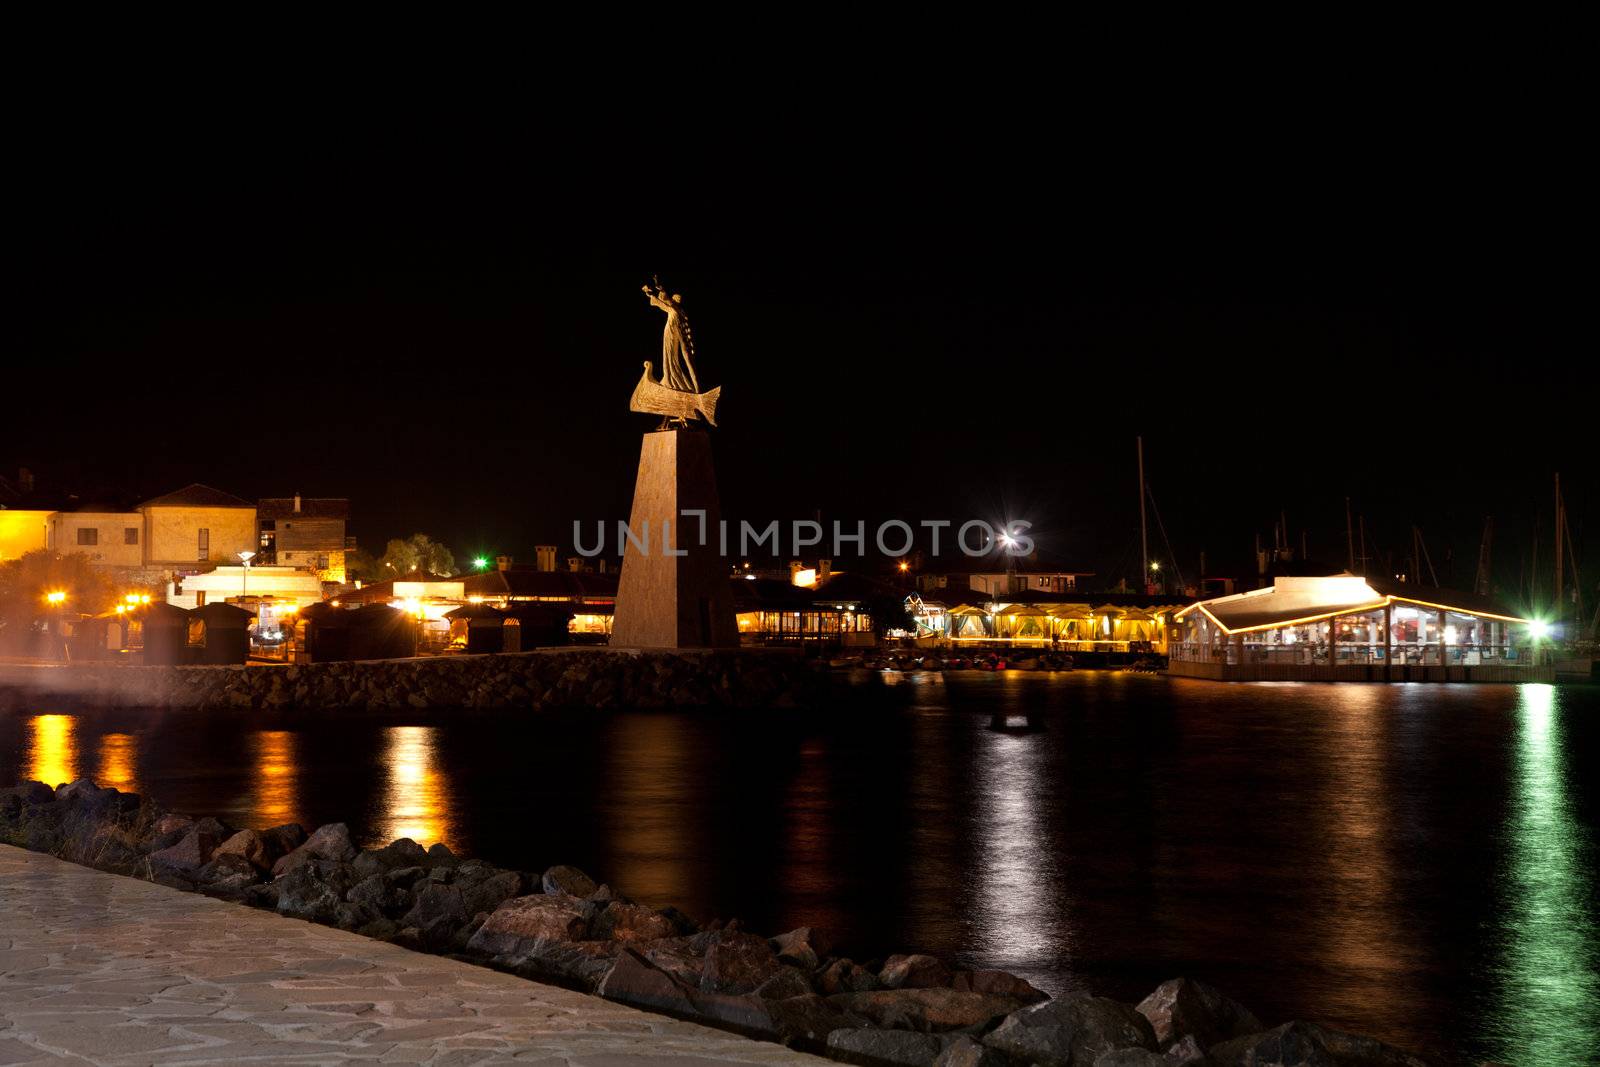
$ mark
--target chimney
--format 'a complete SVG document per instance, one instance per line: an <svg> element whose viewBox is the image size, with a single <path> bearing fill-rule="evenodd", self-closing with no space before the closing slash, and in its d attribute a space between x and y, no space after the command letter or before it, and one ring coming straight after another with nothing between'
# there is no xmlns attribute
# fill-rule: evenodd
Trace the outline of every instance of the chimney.
<svg viewBox="0 0 1600 1067"><path fill-rule="evenodd" d="M607 561L602 557L598 562L598 573L602 575L607 574Z"/></svg>
<svg viewBox="0 0 1600 1067"><path fill-rule="evenodd" d="M513 557L508 555L501 555L496 557L496 569L503 572L511 569L513 562Z"/></svg>
<svg viewBox="0 0 1600 1067"><path fill-rule="evenodd" d="M581 573L583 560L578 556L568 557L568 570L572 573Z"/></svg>
<svg viewBox="0 0 1600 1067"><path fill-rule="evenodd" d="M818 583L821 584L827 581L831 574L832 559L819 559L817 570L817 575Z"/></svg>
<svg viewBox="0 0 1600 1067"><path fill-rule="evenodd" d="M536 558L537 570L541 572L553 572L557 569L556 564L556 557L557 547L553 545L536 545Z"/></svg>

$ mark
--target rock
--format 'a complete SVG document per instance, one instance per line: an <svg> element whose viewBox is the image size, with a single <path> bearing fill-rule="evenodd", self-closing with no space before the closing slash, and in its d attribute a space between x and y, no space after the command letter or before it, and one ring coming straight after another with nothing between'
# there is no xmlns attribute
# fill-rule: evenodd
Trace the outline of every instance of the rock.
<svg viewBox="0 0 1600 1067"><path fill-rule="evenodd" d="M564 894L534 894L508 900L499 906L471 940L469 947L472 951L495 957L525 957L543 942L572 942L585 940L589 937L595 904Z"/></svg>
<svg viewBox="0 0 1600 1067"><path fill-rule="evenodd" d="M771 939L772 946L782 962L792 964L808 971L815 970L831 948L831 941L822 932L810 927L801 927Z"/></svg>
<svg viewBox="0 0 1600 1067"><path fill-rule="evenodd" d="M219 844L215 850L215 854L240 856L258 870L268 871L276 859L266 838L258 831L246 829L236 833Z"/></svg>
<svg viewBox="0 0 1600 1067"><path fill-rule="evenodd" d="M653 909L644 906L612 901L605 905L595 920L593 934L596 938L630 942L637 941L651 941L674 936L680 933L677 925L668 917Z"/></svg>
<svg viewBox="0 0 1600 1067"><path fill-rule="evenodd" d="M629 946L641 953L653 965L665 971L686 984L696 988L700 986L704 964L704 954L710 942L704 939L704 934L693 937L679 937L665 938L651 942L634 942Z"/></svg>
<svg viewBox="0 0 1600 1067"><path fill-rule="evenodd" d="M1093 1067L1171 1067L1171 1063L1160 1053L1146 1049L1136 1048L1126 1048L1105 1053L1094 1061Z"/></svg>
<svg viewBox="0 0 1600 1067"><path fill-rule="evenodd" d="M796 967L784 965L772 976L755 989L754 996L764 1000L781 1000L814 993L807 972Z"/></svg>
<svg viewBox="0 0 1600 1067"><path fill-rule="evenodd" d="M1221 1067L1373 1067L1428 1067L1427 1061L1371 1038L1329 1029L1316 1024L1294 1021L1264 1032L1235 1038L1210 1048L1207 1053L1209 1062Z"/></svg>
<svg viewBox="0 0 1600 1067"><path fill-rule="evenodd" d="M427 849L428 862L432 865L440 867L455 866L459 861L453 852L443 843L439 841Z"/></svg>
<svg viewBox="0 0 1600 1067"><path fill-rule="evenodd" d="M1145 1017L1130 1007L1105 998L1077 995L1033 1005L1012 1013L993 1031L984 1037L984 1043L1014 1056L1032 1060L1043 1067L1085 1067L1106 1053L1123 1048L1155 1049L1154 1032Z"/></svg>
<svg viewBox="0 0 1600 1067"><path fill-rule="evenodd" d="M832 1031L827 1038L827 1048L831 1056L846 1062L871 1065L880 1064L902 1064L908 1067L925 1067L943 1052L943 1044L938 1038L928 1034L871 1028L843 1028Z"/></svg>
<svg viewBox="0 0 1600 1067"><path fill-rule="evenodd" d="M1187 1035L1167 1048L1165 1052L1168 1067L1202 1067L1207 1058L1205 1052L1193 1035Z"/></svg>
<svg viewBox="0 0 1600 1067"><path fill-rule="evenodd" d="M1018 1009L1021 1005L1014 998L941 988L886 990L831 995L826 999L834 1007L860 1016L882 1027L910 1029L925 1032L951 1030L985 1025Z"/></svg>
<svg viewBox="0 0 1600 1067"><path fill-rule="evenodd" d="M405 889L391 885L384 874L374 874L359 881L347 891L346 900L351 903L367 905L388 918L396 918L412 908L413 898Z"/></svg>
<svg viewBox="0 0 1600 1067"><path fill-rule="evenodd" d="M274 859L285 855L304 844L307 838L306 831L297 823L289 823L267 829L261 832L261 836L267 844Z"/></svg>
<svg viewBox="0 0 1600 1067"><path fill-rule="evenodd" d="M27 781L9 789L0 792L16 797L20 802L35 806L48 803L55 799L55 794L52 788L44 783L36 781ZM186 817L179 816L180 820Z"/></svg>
<svg viewBox="0 0 1600 1067"><path fill-rule="evenodd" d="M1156 1037L1158 1047L1164 1049L1184 1036L1193 1035L1201 1048L1208 1048L1221 1042L1261 1031L1263 1027L1259 1019L1247 1009L1208 984L1185 978L1178 978L1164 982L1138 1004L1136 1009L1149 1020Z"/></svg>
<svg viewBox="0 0 1600 1067"><path fill-rule="evenodd" d="M615 960L625 947L622 943L609 941L587 941L567 942L544 941L528 943L527 949L513 956L495 956L496 963L508 967L520 976L542 981L554 981L575 985L592 992L610 971ZM467 951L474 955L473 944L479 934L475 931L466 943Z"/></svg>
<svg viewBox="0 0 1600 1067"><path fill-rule="evenodd" d="M970 1036L962 1035L953 1039L933 1062L933 1067L1011 1067L1016 1061L995 1049L985 1046Z"/></svg>
<svg viewBox="0 0 1600 1067"><path fill-rule="evenodd" d="M98 807L105 804L117 795L117 790L108 788L103 789L90 779L84 778L59 786L55 791L54 796L57 801L74 802Z"/></svg>
<svg viewBox="0 0 1600 1067"><path fill-rule="evenodd" d="M344 897L355 883L355 875L348 865L311 856L275 879L279 889L276 908L282 914L323 923L334 923L337 918L339 905L345 903Z"/></svg>
<svg viewBox="0 0 1600 1067"><path fill-rule="evenodd" d="M401 838L379 849L362 851L352 862L358 873L365 877L388 870L409 867L420 867L427 862L427 851L409 838Z"/></svg>
<svg viewBox="0 0 1600 1067"><path fill-rule="evenodd" d="M596 988L597 994L608 999L642 1008L688 1016L696 1014L692 990L677 978L650 963L644 956L630 948L622 948L612 966Z"/></svg>
<svg viewBox="0 0 1600 1067"><path fill-rule="evenodd" d="M442 946L470 918L458 889L448 885L430 884L416 895L415 905L399 920L402 926L413 926L417 928L424 943L432 947Z"/></svg>
<svg viewBox="0 0 1600 1067"><path fill-rule="evenodd" d="M209 862L215 849L222 842L219 835L196 824L188 828L177 842L167 847L151 853L149 857L152 868L160 867L181 872L194 872Z"/></svg>
<svg viewBox="0 0 1600 1067"><path fill-rule="evenodd" d="M301 844L278 859L271 868L274 879L300 865L314 859L326 860L346 864L355 859L359 851L352 842L346 824L334 823L321 826Z"/></svg>
<svg viewBox="0 0 1600 1067"><path fill-rule="evenodd" d="M1021 977L999 970L958 971L953 977L951 986L958 990L993 994L1012 997L1025 1004L1034 1003L1049 999L1048 995Z"/></svg>
<svg viewBox="0 0 1600 1067"><path fill-rule="evenodd" d="M517 871L502 871L462 888L462 894L466 912L471 916L481 912L493 913L504 901L520 896L525 888L523 876Z"/></svg>
<svg viewBox="0 0 1600 1067"><path fill-rule="evenodd" d="M575 867L560 865L549 868L544 873L541 880L543 891L548 894L563 894L576 897L587 897L597 891L597 886L593 879Z"/></svg>
<svg viewBox="0 0 1600 1067"><path fill-rule="evenodd" d="M709 992L740 994L751 992L779 971L781 965L767 940L754 934L722 931L706 952L700 987Z"/></svg>
<svg viewBox="0 0 1600 1067"><path fill-rule="evenodd" d="M377 922L385 921L374 908L367 904L346 902L338 904L335 908L332 924L344 930L354 931Z"/></svg>
<svg viewBox="0 0 1600 1067"><path fill-rule="evenodd" d="M824 969L818 977L818 988L824 994L829 995L847 992L866 992L879 989L880 984L874 972L846 958L832 960Z"/></svg>
<svg viewBox="0 0 1600 1067"><path fill-rule="evenodd" d="M885 963L878 976L880 982L886 989L949 987L953 976L947 966L935 957L923 954L891 956Z"/></svg>
<svg viewBox="0 0 1600 1067"><path fill-rule="evenodd" d="M238 892L260 880L260 872L249 860L239 854L218 852L208 863L197 871L195 881L211 890L227 892Z"/></svg>

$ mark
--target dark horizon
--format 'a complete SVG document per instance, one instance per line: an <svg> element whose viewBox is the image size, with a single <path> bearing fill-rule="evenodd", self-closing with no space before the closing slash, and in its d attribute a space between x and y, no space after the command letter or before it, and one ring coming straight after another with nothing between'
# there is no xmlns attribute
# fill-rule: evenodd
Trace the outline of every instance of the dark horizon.
<svg viewBox="0 0 1600 1067"><path fill-rule="evenodd" d="M1374 131L1370 151L1331 158L1312 136L1265 146L1243 130L1183 141L1213 163L1179 172L1125 137L1065 168L1046 144L976 143L958 160L917 136L885 148L849 138L801 155L783 141L697 151L697 169L660 186L638 180L627 152L590 153L579 167L541 136L475 141L466 129L422 126L404 138L383 122L346 145L332 114L302 127L264 126L199 144L186 127L136 129L35 154L17 253L25 278L0 463L76 471L81 486L139 498L198 481L241 496L343 496L352 499L351 533L369 550L420 530L446 543L460 559L504 553L531 562L535 543L572 544L571 522L626 519L639 438L654 422L625 409L641 360L659 358L660 317L637 290L654 275L686 298L703 384L723 386L722 427L714 432L725 515L734 520L1030 519L1043 556L1109 586L1140 567L1134 437L1144 436L1147 478L1179 568L1191 582L1202 550L1214 576L1252 573L1251 544L1285 514L1296 550L1305 531L1313 559L1345 563L1345 498L1365 520L1372 555L1409 556L1413 523L1421 528L1441 585L1471 586L1484 516L1493 515L1495 586L1516 596L1537 534L1540 584L1551 584L1552 473L1560 471L1579 559L1586 561L1600 497L1582 351L1594 350L1579 274L1568 267L1578 180L1542 127L1500 135L1517 160L1462 169L1463 151ZM93 164L110 156L144 162L113 177ZM1150 554L1169 558L1153 513Z"/></svg>

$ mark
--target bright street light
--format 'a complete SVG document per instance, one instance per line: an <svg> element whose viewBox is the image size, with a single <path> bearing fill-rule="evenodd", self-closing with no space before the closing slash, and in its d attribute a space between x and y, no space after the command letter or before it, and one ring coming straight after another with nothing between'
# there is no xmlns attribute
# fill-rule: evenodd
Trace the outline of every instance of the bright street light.
<svg viewBox="0 0 1600 1067"><path fill-rule="evenodd" d="M66 600L67 594L63 591L53 591L46 594L45 600L51 604L61 604Z"/></svg>
<svg viewBox="0 0 1600 1067"><path fill-rule="evenodd" d="M1543 620L1535 619L1528 623L1529 634L1534 638L1542 638L1548 635L1551 629L1550 624Z"/></svg>
<svg viewBox="0 0 1600 1067"><path fill-rule="evenodd" d="M475 568L481 570L486 568L489 564L489 560L485 557L479 556L472 561Z"/></svg>

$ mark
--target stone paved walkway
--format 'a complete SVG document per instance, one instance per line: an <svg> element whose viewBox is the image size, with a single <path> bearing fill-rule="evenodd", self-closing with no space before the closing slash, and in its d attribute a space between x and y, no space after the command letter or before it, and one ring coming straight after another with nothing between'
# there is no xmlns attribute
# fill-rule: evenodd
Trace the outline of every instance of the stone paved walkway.
<svg viewBox="0 0 1600 1067"><path fill-rule="evenodd" d="M27 851L0 845L0 1065L47 1063L141 1064L338 1063L349 1061L445 1065L516 1063L560 1067L724 1067L729 1064L820 1065L828 1061L459 962L417 953L345 932L97 871Z"/></svg>

